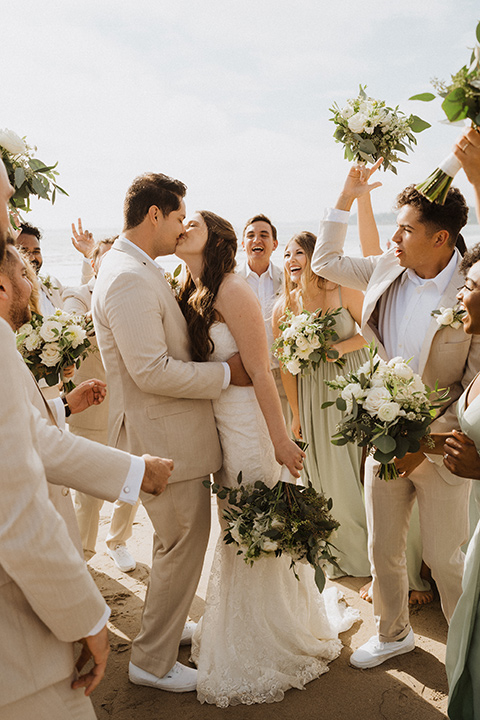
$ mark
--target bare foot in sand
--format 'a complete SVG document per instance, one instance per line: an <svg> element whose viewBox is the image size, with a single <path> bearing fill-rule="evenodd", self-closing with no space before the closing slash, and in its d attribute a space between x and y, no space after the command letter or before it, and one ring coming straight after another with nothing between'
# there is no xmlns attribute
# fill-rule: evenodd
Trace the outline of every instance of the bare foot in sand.
<svg viewBox="0 0 480 720"><path fill-rule="evenodd" d="M431 603L433 601L434 595L432 590L424 591L419 591L411 590L409 594L409 605L422 605Z"/></svg>
<svg viewBox="0 0 480 720"><path fill-rule="evenodd" d="M360 597L366 601L371 603L372 601L372 596L371 591L372 581L371 581L366 584L360 588L359 593Z"/></svg>

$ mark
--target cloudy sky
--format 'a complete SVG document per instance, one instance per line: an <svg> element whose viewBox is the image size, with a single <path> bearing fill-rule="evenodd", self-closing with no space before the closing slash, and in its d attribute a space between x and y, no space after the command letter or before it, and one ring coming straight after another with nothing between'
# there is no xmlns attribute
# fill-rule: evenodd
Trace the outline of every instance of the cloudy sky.
<svg viewBox="0 0 480 720"><path fill-rule="evenodd" d="M383 188L375 194L376 209L389 211L394 195L406 184L424 179L447 154L459 130L436 122L442 117L439 105L407 102L410 95L429 90L431 77L447 78L468 60L480 14L477 0L362 0L294 0L138 0L129 3L123 0L26 0L20 4L4 3L1 16L0 73L2 94L0 127L11 128L38 147L37 157L48 163L59 160L60 184L68 190L69 198L60 197L53 208L43 200L36 203L29 219L45 228L63 228L80 215L90 227L115 227L120 224L123 195L133 176L151 169L181 178L188 186L187 209L210 209L237 223L260 210L279 222L317 218L324 206L333 203L347 169L341 146L334 142L328 110L334 100L341 104L357 94L359 83L367 84L369 94L433 121L435 127L418 136L418 148L409 165L400 166L398 176L382 173ZM473 202L465 176L460 173L457 183Z"/></svg>

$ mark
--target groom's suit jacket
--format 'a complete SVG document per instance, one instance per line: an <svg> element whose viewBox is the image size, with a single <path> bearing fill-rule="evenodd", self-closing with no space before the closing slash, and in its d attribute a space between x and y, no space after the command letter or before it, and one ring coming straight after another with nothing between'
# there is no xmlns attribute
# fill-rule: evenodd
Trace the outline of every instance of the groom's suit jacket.
<svg viewBox="0 0 480 720"><path fill-rule="evenodd" d="M221 454L211 401L220 395L224 379L224 367L219 363L191 363L186 322L163 272L123 239L119 238L103 259L93 294L93 316L110 394L109 431L109 444L136 454L148 453L174 459L175 468L168 483L201 477L217 470L221 465Z"/></svg>
<svg viewBox="0 0 480 720"><path fill-rule="evenodd" d="M0 415L0 603L0 707L16 701L73 675L73 641L88 634L101 619L106 605L69 537L65 524L49 500L46 478L39 452L38 426L42 421L36 409L31 407L20 368L13 333L7 324L0 318L0 394L2 411Z"/></svg>
<svg viewBox="0 0 480 720"><path fill-rule="evenodd" d="M398 262L392 250L381 255L361 258L343 256L343 248L347 227L344 223L322 222L312 261L312 268L317 274L330 280L365 292L361 331L367 341L375 340L381 357L388 360L378 326L379 312L379 301L389 288L405 270ZM449 403L442 407L441 414L432 425L433 432L445 432L458 426L454 403L480 369L480 337L465 334L462 327L456 330L450 327L441 327L432 316L421 350L419 360L419 372L424 383L432 389L437 381L440 388L449 388ZM457 267L437 306L450 307L455 306L458 289L463 285L464 278ZM438 468L444 479L451 484L465 482L461 478L454 476L443 465Z"/></svg>

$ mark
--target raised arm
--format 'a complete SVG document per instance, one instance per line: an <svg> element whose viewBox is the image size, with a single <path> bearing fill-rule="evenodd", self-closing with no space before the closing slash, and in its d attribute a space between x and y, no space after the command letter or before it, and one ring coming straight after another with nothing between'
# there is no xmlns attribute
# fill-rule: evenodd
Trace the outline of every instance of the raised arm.
<svg viewBox="0 0 480 720"><path fill-rule="evenodd" d="M475 195L477 218L480 224L480 131L469 127L458 140L454 146L453 153L462 165L468 179L473 186Z"/></svg>
<svg viewBox="0 0 480 720"><path fill-rule="evenodd" d="M304 453L289 439L283 416L279 397L271 371L265 327L260 305L255 295L244 279L232 273L226 277L221 286L217 298L216 308L223 317L236 342L243 364L252 381L258 403L264 416L275 451L275 455L278 462L286 465L294 477L299 477Z"/></svg>

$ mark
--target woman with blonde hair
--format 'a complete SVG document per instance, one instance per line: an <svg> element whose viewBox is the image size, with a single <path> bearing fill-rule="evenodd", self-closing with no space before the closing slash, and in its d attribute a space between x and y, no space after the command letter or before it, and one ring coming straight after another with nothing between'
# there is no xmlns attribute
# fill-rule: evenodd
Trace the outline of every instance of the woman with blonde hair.
<svg viewBox="0 0 480 720"><path fill-rule="evenodd" d="M333 500L332 514L341 525L330 540L335 545L338 564L341 569L329 573L331 577L346 575L365 577L371 575L367 552L367 533L362 484L360 479L361 451L356 445L334 446L331 441L343 414L334 406L321 410L322 403L334 398L324 381L335 377L345 371L354 371L367 360L364 338L357 332L356 323L360 325L363 299L361 292L337 285L314 274L310 264L317 236L309 232L303 232L294 236L287 245L284 254L285 290L274 309L273 318L274 336L280 336L279 324L287 309L296 315L305 310L312 312L339 309L335 329L339 338L333 346L345 363L344 370L332 362L324 363L309 374L295 376L282 369L282 379L292 412L292 433L308 443L304 467L304 478L312 482L315 489Z"/></svg>

